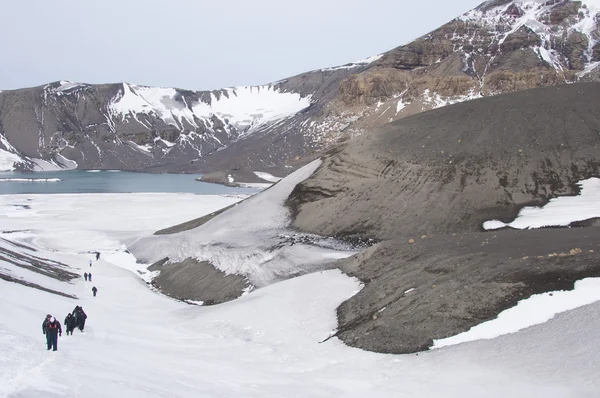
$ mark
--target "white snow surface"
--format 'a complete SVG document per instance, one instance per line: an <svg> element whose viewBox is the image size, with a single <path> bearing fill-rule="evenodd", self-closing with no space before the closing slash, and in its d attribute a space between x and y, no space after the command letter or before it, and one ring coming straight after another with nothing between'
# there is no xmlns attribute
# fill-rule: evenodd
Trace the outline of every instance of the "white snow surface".
<svg viewBox="0 0 600 398"><path fill-rule="evenodd" d="M178 194L89 194L81 195L0 195L0 224L3 230L22 230L0 236L37 248L36 256L63 261L78 273L93 272L93 283L79 279L66 283L31 273L0 260L0 273L8 267L16 277L37 278L34 282L78 296L75 300L0 280L0 397L244 397L389 397L416 396L424 398L453 397L596 397L598 389L600 307L597 303L561 314L546 323L514 334L414 355L382 355L349 348L334 337L322 343L336 328L335 308L358 291L360 283L336 270L320 272L281 282L252 292L232 302L210 307L184 304L154 293L123 265L133 259L120 248L150 231L210 212L240 198L212 197ZM40 325L47 312L62 320L75 305L82 305L88 316L85 332L59 338L58 352L47 352ZM101 259L88 267L94 250L101 250ZM91 297L91 286L99 287L98 297ZM28 250L10 245L11 250L24 253Z"/></svg>
<svg viewBox="0 0 600 398"><path fill-rule="evenodd" d="M272 182L274 183L279 181L283 178L279 177L276 177L270 174L265 172L261 172L255 171L254 174L258 177L266 181Z"/></svg>
<svg viewBox="0 0 600 398"><path fill-rule="evenodd" d="M210 104L202 101L188 104L182 96L173 88L150 87L134 85L123 83L123 93L114 98L109 105L109 110L114 117L119 117L123 120L128 117L132 117L142 123L139 119L140 114L153 114L167 123L177 127L182 131L191 127L199 127L199 120L206 126L213 126L211 118L215 116L224 122L225 126L231 125L248 133L254 128L292 116L309 106L311 102L311 96L302 97L299 93L283 92L271 86L249 86L224 89L210 94Z"/></svg>
<svg viewBox="0 0 600 398"><path fill-rule="evenodd" d="M69 81L63 80L59 82L60 86L51 90L54 93L60 95L64 93L66 91L68 91L75 88L83 87L87 87L88 85L86 84Z"/></svg>
<svg viewBox="0 0 600 398"><path fill-rule="evenodd" d="M15 154L2 149L0 149L0 171L13 171L14 169L14 163L22 161L21 157Z"/></svg>
<svg viewBox="0 0 600 398"><path fill-rule="evenodd" d="M567 226L574 222L600 217L600 178L592 178L578 182L580 193L576 196L564 196L551 199L544 207L525 207L521 209L516 219L509 223L505 223L498 220L491 220L483 223L483 228L487 230L497 229L507 227L518 229L525 229L546 227L553 226Z"/></svg>
<svg viewBox="0 0 600 398"><path fill-rule="evenodd" d="M57 178L0 178L0 182L58 182L62 181L61 179Z"/></svg>
<svg viewBox="0 0 600 398"><path fill-rule="evenodd" d="M352 69L361 66L367 65L376 61L380 59L385 54L380 54L372 56L352 62L344 65L327 68L321 69L321 71L332 71L346 69Z"/></svg>
<svg viewBox="0 0 600 398"><path fill-rule="evenodd" d="M261 287L298 273L322 268L326 262L339 258L354 255L354 251L341 252L336 250L312 247L304 244L280 245L281 241L293 233L287 229L289 222L288 210L283 204L295 186L312 174L320 164L320 160L316 160L288 176L270 189L239 204L195 229L175 234L143 237L128 248L137 259L149 265L167 256L173 262L179 262L191 257L203 261L207 261L226 274L236 274L246 276L254 286Z"/></svg>

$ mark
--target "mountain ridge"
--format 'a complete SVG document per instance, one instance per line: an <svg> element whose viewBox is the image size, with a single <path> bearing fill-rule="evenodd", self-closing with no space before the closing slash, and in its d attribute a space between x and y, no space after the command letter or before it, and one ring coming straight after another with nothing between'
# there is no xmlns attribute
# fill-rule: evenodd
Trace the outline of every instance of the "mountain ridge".
<svg viewBox="0 0 600 398"><path fill-rule="evenodd" d="M24 171L48 167L75 167L85 169L114 169L183 172L197 172L277 169L280 175L286 175L299 164L350 138L367 133L394 120L449 104L501 93L572 82L600 80L600 33L598 26L600 5L597 0L572 1L556 0L491 0L484 3L427 34L382 54L335 67L318 69L260 86L201 91L143 86L125 83L98 85L62 81L27 89L0 91L0 155L23 158L16 166Z"/></svg>

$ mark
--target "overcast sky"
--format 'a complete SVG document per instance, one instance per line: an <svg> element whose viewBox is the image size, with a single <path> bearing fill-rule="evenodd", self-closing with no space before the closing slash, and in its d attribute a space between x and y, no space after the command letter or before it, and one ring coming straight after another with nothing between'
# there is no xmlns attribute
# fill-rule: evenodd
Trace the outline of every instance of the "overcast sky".
<svg viewBox="0 0 600 398"><path fill-rule="evenodd" d="M418 37L476 6L484 0L349 0L134 0L19 0L3 2L0 23L0 90L34 86L62 79L90 83L128 82L138 84L202 90L234 86L263 84L310 70L339 65L389 50Z"/></svg>

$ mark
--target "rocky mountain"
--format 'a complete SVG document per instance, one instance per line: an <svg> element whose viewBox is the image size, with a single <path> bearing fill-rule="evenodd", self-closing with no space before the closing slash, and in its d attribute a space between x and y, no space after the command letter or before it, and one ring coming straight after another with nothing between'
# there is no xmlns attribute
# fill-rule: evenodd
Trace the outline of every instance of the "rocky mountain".
<svg viewBox="0 0 600 398"><path fill-rule="evenodd" d="M490 219L513 220L521 208L527 205L544 205L552 198L580 193L579 181L600 176L600 83L580 83L521 91L457 104L407 117L329 151L319 169L308 179L296 186L288 200L296 228L304 232L362 241L369 240L379 242L357 256L339 263L344 271L359 278L366 286L338 309L339 324L338 335L348 344L376 351L402 353L418 351L431 346L433 340L455 335L487 320L532 294L561 289L572 289L575 280L600 275L600 259L598 255L600 231L595 220L578 223L578 228L484 231L483 222Z"/></svg>
<svg viewBox="0 0 600 398"><path fill-rule="evenodd" d="M155 88L126 84L89 85L62 81L35 88L0 92L0 155L6 164L27 170L54 167L74 167L86 169L123 169L178 172L280 168L319 154L338 143L409 115L465 100L549 85L600 80L600 31L598 27L600 4L597 0L572 1L550 0L490 0L428 34L386 53L342 66L314 71L259 87L245 87L199 92L170 88Z"/></svg>

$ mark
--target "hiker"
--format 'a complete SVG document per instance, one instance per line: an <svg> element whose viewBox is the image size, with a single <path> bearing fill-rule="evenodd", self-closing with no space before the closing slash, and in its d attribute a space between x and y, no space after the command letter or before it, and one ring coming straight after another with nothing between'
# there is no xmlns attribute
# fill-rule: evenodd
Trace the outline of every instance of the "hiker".
<svg viewBox="0 0 600 398"><path fill-rule="evenodd" d="M93 295L95 298L98 289L97 289L94 285L92 289Z"/></svg>
<svg viewBox="0 0 600 398"><path fill-rule="evenodd" d="M86 272L85 271L84 276L85 281L88 281L88 273Z"/></svg>
<svg viewBox="0 0 600 398"><path fill-rule="evenodd" d="M88 281L90 281L91 283L92 279L92 274L91 271L88 275Z"/></svg>
<svg viewBox="0 0 600 398"><path fill-rule="evenodd" d="M100 257L100 252L96 252L96 261L98 261Z"/></svg>
<svg viewBox="0 0 600 398"><path fill-rule="evenodd" d="M48 336L46 334L46 328L48 323L52 317L52 315L51 314L47 314L42 324L42 330L44 335L46 335L47 341L48 345L49 344L48 340Z"/></svg>
<svg viewBox="0 0 600 398"><path fill-rule="evenodd" d="M77 325L76 319L70 312L65 319L64 324L66 328L66 334L69 335L69 332L72 336L74 330Z"/></svg>
<svg viewBox="0 0 600 398"><path fill-rule="evenodd" d="M85 326L85 322L87 318L87 316L81 306L76 306L72 313L76 321L76 324L79 329L79 330L83 332Z"/></svg>
<svg viewBox="0 0 600 398"><path fill-rule="evenodd" d="M89 260L89 266L92 267L92 260Z"/></svg>
<svg viewBox="0 0 600 398"><path fill-rule="evenodd" d="M57 351L57 346L58 336L62 336L62 331L60 323L55 318L48 314L42 325L43 332L46 336L47 350L53 349L53 351Z"/></svg>

